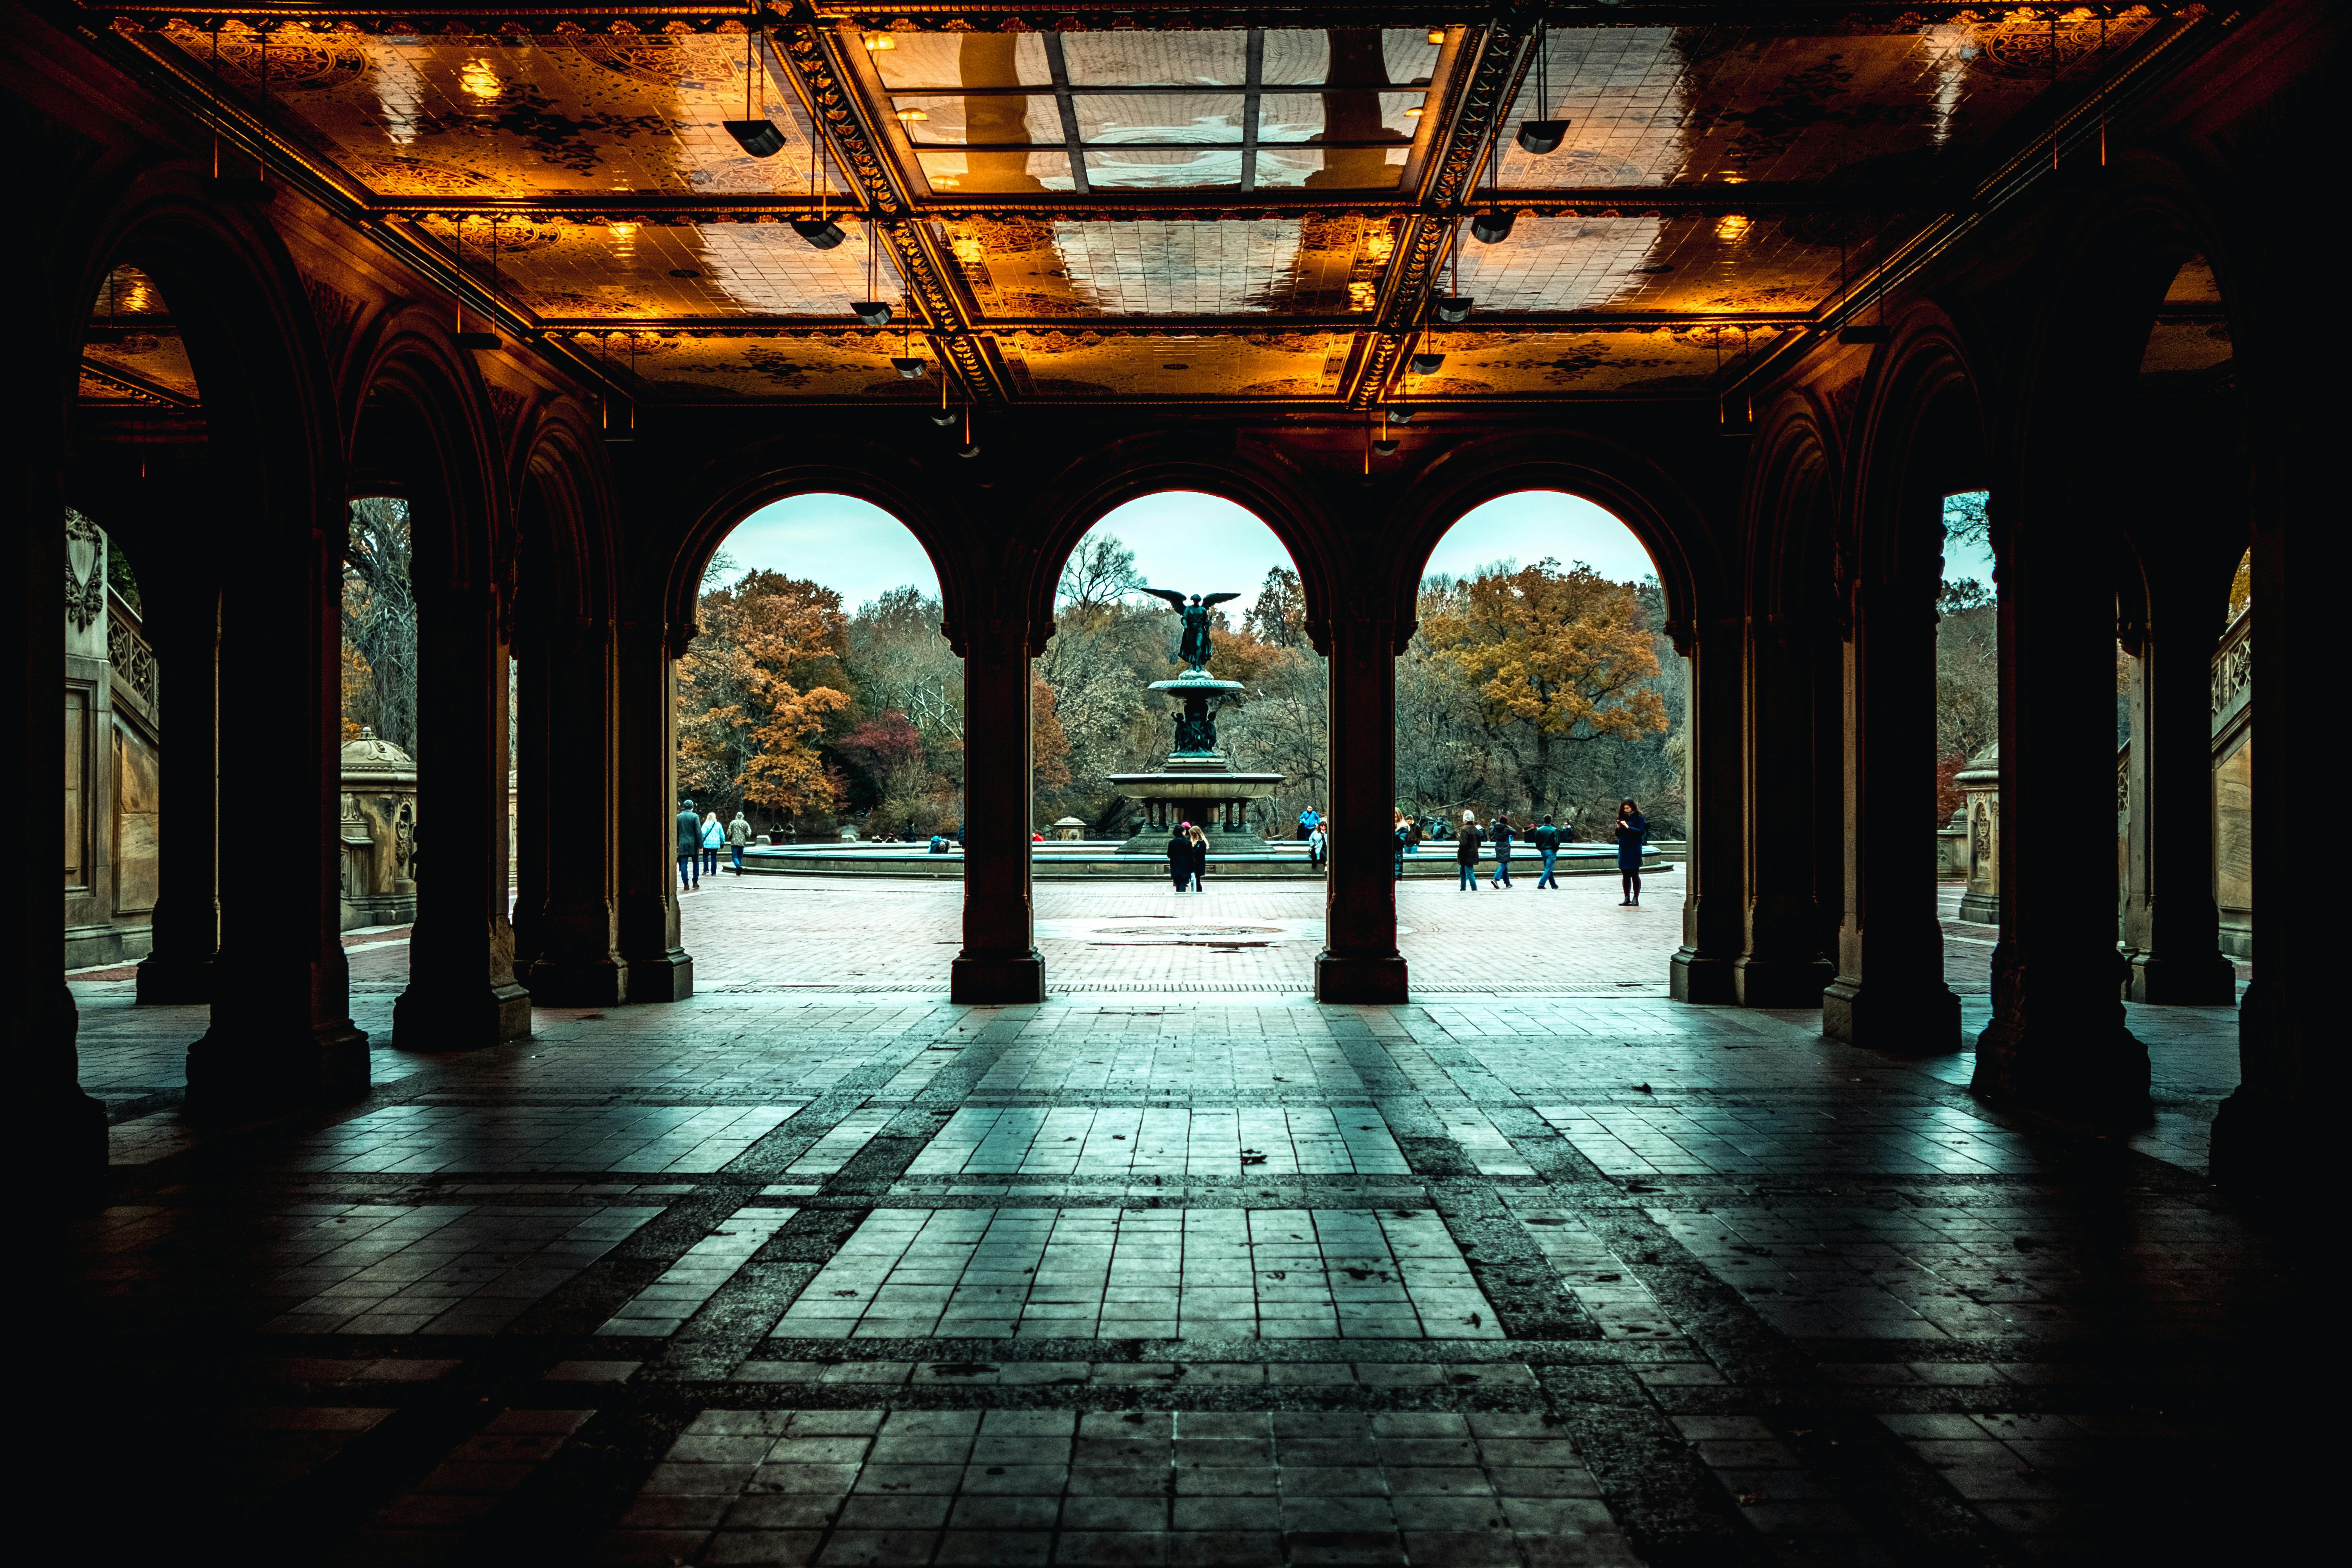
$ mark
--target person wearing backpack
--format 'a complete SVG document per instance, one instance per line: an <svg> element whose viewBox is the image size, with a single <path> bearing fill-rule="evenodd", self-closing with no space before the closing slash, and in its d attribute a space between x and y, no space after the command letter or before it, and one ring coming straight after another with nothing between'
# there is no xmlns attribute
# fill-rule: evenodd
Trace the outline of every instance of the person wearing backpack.
<svg viewBox="0 0 2352 1568"><path fill-rule="evenodd" d="M1529 837L1541 858L1542 872L1537 886L1538 890L1548 888L1558 890L1555 871L1555 862L1561 837L1551 815L1547 814Z"/></svg>

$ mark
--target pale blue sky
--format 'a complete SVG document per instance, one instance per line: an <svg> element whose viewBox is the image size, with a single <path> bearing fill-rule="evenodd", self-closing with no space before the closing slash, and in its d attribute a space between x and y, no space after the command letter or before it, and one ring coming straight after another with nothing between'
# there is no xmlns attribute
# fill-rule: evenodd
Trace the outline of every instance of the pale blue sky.
<svg viewBox="0 0 2352 1568"><path fill-rule="evenodd" d="M937 577L920 544L887 511L862 500L837 494L810 494L773 503L749 517L724 542L739 571L766 568L835 588L850 611L889 589L910 584L936 595ZM1188 593L1238 592L1231 611L1245 612L1270 567L1293 563L1276 536L1250 511L1222 499L1196 492L1172 491L1148 496L1113 510L1096 525L1132 549L1145 583ZM1550 555L1565 564L1581 560L1612 580L1633 582L1655 571L1641 544L1612 515L1590 501L1557 491L1529 491L1499 498L1467 513L1439 542L1429 571L1461 575L1502 560L1525 564Z"/></svg>

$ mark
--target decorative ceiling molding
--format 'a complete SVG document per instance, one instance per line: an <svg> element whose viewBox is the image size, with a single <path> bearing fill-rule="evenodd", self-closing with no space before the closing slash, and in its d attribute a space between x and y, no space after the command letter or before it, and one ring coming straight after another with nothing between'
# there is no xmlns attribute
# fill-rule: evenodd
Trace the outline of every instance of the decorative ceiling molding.
<svg viewBox="0 0 2352 1568"><path fill-rule="evenodd" d="M1447 120L1426 163L1417 210L1397 244L1377 302L1373 332L1353 366L1355 380L1344 391L1349 407L1368 408L1383 395L1427 305L1436 271L1460 230L1459 200L1471 186L1489 148L1498 118L1513 100L1540 6L1516 5L1498 10L1477 37L1475 50L1457 50L1442 98Z"/></svg>
<svg viewBox="0 0 2352 1568"><path fill-rule="evenodd" d="M873 106L866 101L833 27L794 23L779 29L785 43L778 52L774 34L762 40L770 69L793 80L836 162L865 198L866 215L887 244L905 286L908 302L919 309L970 398L994 406L1008 401L1009 389L974 336L970 314L912 202Z"/></svg>

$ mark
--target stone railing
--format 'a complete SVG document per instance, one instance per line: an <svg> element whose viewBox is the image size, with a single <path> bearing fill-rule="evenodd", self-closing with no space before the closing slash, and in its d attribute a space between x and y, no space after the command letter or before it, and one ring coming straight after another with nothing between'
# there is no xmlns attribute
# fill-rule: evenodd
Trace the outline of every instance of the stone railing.
<svg viewBox="0 0 2352 1568"><path fill-rule="evenodd" d="M137 613L119 595L110 589L108 596L107 637L109 658L115 679L136 699L145 717L152 722L159 722L159 671L153 648L143 635L143 626Z"/></svg>
<svg viewBox="0 0 2352 1568"><path fill-rule="evenodd" d="M2213 658L2210 674L2210 706L2211 735L2218 751L2230 737L2251 704L2252 650L2251 644L2252 604L2240 609L2222 637Z"/></svg>

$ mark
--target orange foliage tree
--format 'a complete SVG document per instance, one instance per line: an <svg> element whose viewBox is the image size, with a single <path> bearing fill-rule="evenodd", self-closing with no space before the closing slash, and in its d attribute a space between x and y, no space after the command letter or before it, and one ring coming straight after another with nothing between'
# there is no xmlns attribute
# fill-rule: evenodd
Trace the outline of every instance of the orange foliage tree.
<svg viewBox="0 0 2352 1568"><path fill-rule="evenodd" d="M723 809L738 800L788 815L832 809L838 795L816 744L828 716L848 707L852 696L831 682L841 681L845 623L837 592L812 583L755 569L730 586L703 594L699 607L701 627L677 668L677 694L681 787L707 806Z"/></svg>
<svg viewBox="0 0 2352 1568"><path fill-rule="evenodd" d="M1475 692L1496 753L1512 759L1523 795L1538 814L1550 807L1560 745L1606 736L1630 741L1668 728L1664 700L1649 683L1660 673L1643 614L1633 585L1611 582L1580 562L1565 571L1549 558L1516 571L1486 573L1456 584L1424 616L1422 632L1440 660L1453 668Z"/></svg>
<svg viewBox="0 0 2352 1568"><path fill-rule="evenodd" d="M1042 795L1066 789L1073 780L1068 762L1070 744L1057 715L1057 696L1053 687L1033 672L1031 726L1034 792Z"/></svg>

